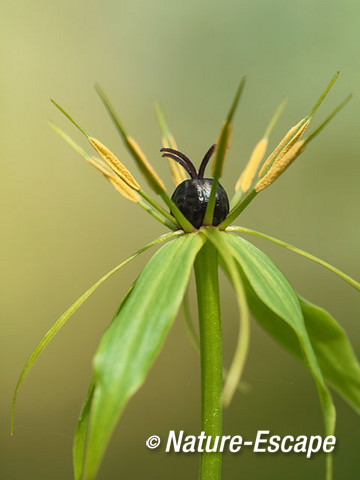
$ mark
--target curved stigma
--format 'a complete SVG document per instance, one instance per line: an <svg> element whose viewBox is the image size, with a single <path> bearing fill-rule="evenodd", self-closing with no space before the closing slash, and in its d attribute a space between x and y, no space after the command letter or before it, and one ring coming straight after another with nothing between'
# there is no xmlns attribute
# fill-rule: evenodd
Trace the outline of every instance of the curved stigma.
<svg viewBox="0 0 360 480"><path fill-rule="evenodd" d="M161 156L164 157L171 158L181 165L187 172L190 176L192 178L196 178L198 177L193 177L193 173L187 163L186 163L180 158L172 154L168 153L165 153Z"/></svg>
<svg viewBox="0 0 360 480"><path fill-rule="evenodd" d="M197 177L201 179L204 175L205 169L209 161L215 150L216 144L213 144L206 153L201 163L199 168Z"/></svg>
<svg viewBox="0 0 360 480"><path fill-rule="evenodd" d="M181 152L174 149L168 148L162 148L161 147L160 152L167 152L161 156L166 157L168 157L173 159L179 163L189 174L192 179L194 179L198 178L198 175L195 167L191 161L186 155Z"/></svg>

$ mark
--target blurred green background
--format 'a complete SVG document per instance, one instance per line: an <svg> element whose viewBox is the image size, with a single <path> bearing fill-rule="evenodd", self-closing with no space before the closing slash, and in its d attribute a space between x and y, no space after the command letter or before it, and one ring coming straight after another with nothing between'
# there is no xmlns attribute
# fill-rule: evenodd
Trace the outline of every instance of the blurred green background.
<svg viewBox="0 0 360 480"><path fill-rule="evenodd" d="M222 183L229 192L279 102L288 95L289 103L271 138L272 147L288 129L306 114L337 69L342 74L314 122L323 118L350 92L355 93L352 101L278 182L259 196L237 223L272 234L324 258L351 275L359 277L359 131L360 85L359 40L360 3L356 0L288 2L284 0L162 1L158 0L18 1L2 0L0 20L1 242L1 343L0 478L8 480L71 479L71 438L91 373L91 359L100 338L123 294L149 257L146 253L98 290L47 348L23 385L18 399L14 437L9 437L11 396L22 366L39 339L66 307L100 276L138 248L166 230L119 195L47 126L50 118L85 146L82 137L48 101L54 97L86 128L114 150L131 169L135 169L93 89L94 81L100 82L111 97L130 134L136 138L172 190L168 168L159 155L160 137L152 108L153 101L161 101L180 148L197 164L215 139L241 76L249 77L235 122L235 129ZM199 361L178 318L146 382L125 411L104 460L99 479L197 479L198 459L195 455L172 455L146 449L145 440L153 433L165 437L170 429L182 429L194 435L199 431ZM224 433L254 437L257 429L268 429L274 434L321 434L321 415L314 384L302 367L253 324L250 353L244 377L252 390L237 397L224 416ZM254 240L278 265L298 292L329 310L347 330L356 352L360 353L359 298L355 290L324 269L264 241ZM223 479L250 478L258 480L324 478L324 457L319 454L308 460L298 455L257 455L248 452L224 456ZM360 421L353 411L335 394L338 416L335 479L359 478ZM222 301L225 363L230 361L238 326L234 294L223 278Z"/></svg>

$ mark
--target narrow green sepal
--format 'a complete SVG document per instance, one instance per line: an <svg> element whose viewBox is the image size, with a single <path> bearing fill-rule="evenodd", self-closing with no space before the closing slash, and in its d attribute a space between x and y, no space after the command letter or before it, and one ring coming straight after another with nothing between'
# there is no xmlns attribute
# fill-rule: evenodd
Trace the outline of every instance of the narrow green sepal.
<svg viewBox="0 0 360 480"><path fill-rule="evenodd" d="M309 143L312 139L320 133L323 129L337 114L350 100L352 98L352 94L350 94L334 109L318 127L309 135L304 139L304 146Z"/></svg>
<svg viewBox="0 0 360 480"><path fill-rule="evenodd" d="M212 166L213 179L213 183L212 187L203 222L206 225L212 225L213 219L213 215L215 207L216 195L219 179L221 176L226 154L231 138L231 123L243 90L246 81L246 77L243 77L241 81L230 109L225 122L221 130L218 140Z"/></svg>
<svg viewBox="0 0 360 480"><path fill-rule="evenodd" d="M316 112L328 94L330 90L338 78L340 74L340 73L338 70L322 93L317 102L314 106L310 115L309 116L310 118L313 117Z"/></svg>
<svg viewBox="0 0 360 480"><path fill-rule="evenodd" d="M52 99L50 99L53 104L68 118L71 122L83 135L87 137L87 138L91 136L88 132L87 132L71 117L69 113L54 100Z"/></svg>

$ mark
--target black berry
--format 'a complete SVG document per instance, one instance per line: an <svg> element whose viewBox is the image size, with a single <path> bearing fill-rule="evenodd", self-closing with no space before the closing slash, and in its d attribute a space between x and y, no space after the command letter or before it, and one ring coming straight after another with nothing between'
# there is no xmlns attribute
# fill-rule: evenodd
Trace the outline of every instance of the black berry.
<svg viewBox="0 0 360 480"><path fill-rule="evenodd" d="M176 205L183 214L191 223L197 229L202 226L213 182L213 178L203 178L205 168L215 149L215 144L208 151L202 160L198 173L192 162L182 153L176 150L168 148L161 149L161 152L165 152L162 156L171 158L178 162L189 174L191 178L180 183L175 190L171 198ZM218 183L212 225L217 226L225 219L229 211L229 203L227 194L223 187Z"/></svg>

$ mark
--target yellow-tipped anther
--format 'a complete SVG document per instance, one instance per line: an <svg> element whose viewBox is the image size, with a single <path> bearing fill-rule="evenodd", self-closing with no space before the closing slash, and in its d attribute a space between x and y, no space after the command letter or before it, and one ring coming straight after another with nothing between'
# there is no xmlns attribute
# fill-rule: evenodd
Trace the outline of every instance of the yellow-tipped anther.
<svg viewBox="0 0 360 480"><path fill-rule="evenodd" d="M110 182L120 194L129 200L135 203L139 203L140 198L137 192L133 190L129 187L120 179L117 177L113 176L108 178Z"/></svg>
<svg viewBox="0 0 360 480"><path fill-rule="evenodd" d="M274 162L267 173L262 179L258 181L255 187L255 191L258 192L265 189L275 181L291 164L295 159L304 149L305 140L300 140L288 150L286 154L279 156Z"/></svg>
<svg viewBox="0 0 360 480"><path fill-rule="evenodd" d="M108 169L107 164L100 159L96 157L90 158L88 156L87 161L92 165L108 179L110 183L114 186L116 190L129 200L135 202L133 203L138 203L140 198L138 194L134 190L127 186L127 184L116 175L114 175L112 171Z"/></svg>
<svg viewBox="0 0 360 480"><path fill-rule="evenodd" d="M235 191L239 191L246 192L250 187L259 166L264 157L268 143L268 139L263 137L257 144L253 150L249 160L245 168L239 178L235 186Z"/></svg>
<svg viewBox="0 0 360 480"><path fill-rule="evenodd" d="M127 142L128 146L136 161L138 165L145 177L149 185L155 192L159 194L165 191L165 187L163 183L151 165L135 140L131 137L127 137Z"/></svg>
<svg viewBox="0 0 360 480"><path fill-rule="evenodd" d="M112 171L102 159L95 156L90 157L89 155L86 159L87 161L105 176L108 178L108 177L115 176Z"/></svg>
<svg viewBox="0 0 360 480"><path fill-rule="evenodd" d="M285 155L292 147L301 137L310 123L310 119L306 121L303 118L300 122L290 129L280 142L275 149L269 156L264 163L257 177L261 177L274 160L281 156Z"/></svg>
<svg viewBox="0 0 360 480"><path fill-rule="evenodd" d="M91 144L111 169L131 188L138 191L140 190L140 185L136 181L131 174L127 169L108 148L99 141L92 137L88 137L88 139Z"/></svg>

